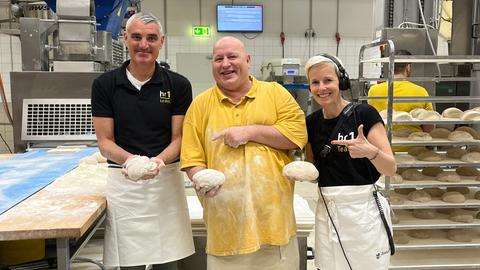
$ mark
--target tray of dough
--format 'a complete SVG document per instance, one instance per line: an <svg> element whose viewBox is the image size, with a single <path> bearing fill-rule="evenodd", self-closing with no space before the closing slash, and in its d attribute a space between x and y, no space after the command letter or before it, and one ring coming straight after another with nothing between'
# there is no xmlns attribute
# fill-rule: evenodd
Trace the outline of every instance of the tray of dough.
<svg viewBox="0 0 480 270"><path fill-rule="evenodd" d="M473 179L474 177L465 176L461 176L462 178L460 182L444 182L436 180L434 177L425 176L426 179L424 180L413 181L404 179L402 183L398 184L390 184L390 188L431 188L436 187L440 188L461 186L462 187L476 187L480 186L480 182Z"/></svg>
<svg viewBox="0 0 480 270"><path fill-rule="evenodd" d="M446 139L438 139L436 138L432 140L428 141L414 141L410 140L407 138L403 137L399 137L393 136L391 145L394 146L453 146L474 145L478 145L480 144L480 140L462 141L453 141Z"/></svg>
<svg viewBox="0 0 480 270"><path fill-rule="evenodd" d="M430 230L431 237L427 239L420 239L409 237L409 241L408 244L396 244L396 250L401 250L424 249L441 249L472 248L480 248L480 231L476 229L468 229L466 230L471 237L472 241L470 242L458 242L447 239L447 232L440 230Z"/></svg>
<svg viewBox="0 0 480 270"><path fill-rule="evenodd" d="M399 221L397 224L393 224L393 228L396 230L405 230L428 229L442 229L465 228L480 228L480 219L476 219L471 223L467 223L455 222L448 219L449 215L436 212L436 218L432 219L423 219L417 218L413 216L412 212L404 210L395 210L395 214Z"/></svg>
<svg viewBox="0 0 480 270"><path fill-rule="evenodd" d="M392 270L450 270L480 269L480 260L479 251L475 249L470 249L462 250L454 249L452 250L416 250L412 251L404 250L400 250L392 257L391 257L389 269Z"/></svg>
<svg viewBox="0 0 480 270"><path fill-rule="evenodd" d="M434 124L454 124L452 125L459 124L467 124L469 125L478 123L480 121L472 120L464 120L449 118L440 118L442 119L432 120L392 120L393 125L394 124L401 125L413 125ZM383 119L384 123L387 123L387 119Z"/></svg>
<svg viewBox="0 0 480 270"><path fill-rule="evenodd" d="M471 166L480 167L480 162L465 162L459 159L454 159L445 157L442 153L444 159L440 161L425 161L419 160L403 152L399 153L395 153L394 157L397 163L397 168L401 168L424 167L438 167L436 166L445 167Z"/></svg>
<svg viewBox="0 0 480 270"><path fill-rule="evenodd" d="M403 198L404 200L403 204L393 205L392 206L393 209L414 209L437 208L480 208L480 200L473 199L473 194L469 194L464 197L466 197L466 201L462 203L451 203L445 202L437 198L432 198L432 200L427 202L420 202L410 201L407 197L407 195L395 194L395 196Z"/></svg>

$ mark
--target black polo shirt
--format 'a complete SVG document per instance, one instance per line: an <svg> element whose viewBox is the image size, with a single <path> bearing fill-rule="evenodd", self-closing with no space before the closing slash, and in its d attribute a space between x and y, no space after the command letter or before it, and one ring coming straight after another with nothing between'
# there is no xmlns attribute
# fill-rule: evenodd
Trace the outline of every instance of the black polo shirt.
<svg viewBox="0 0 480 270"><path fill-rule="evenodd" d="M152 157L158 155L170 144L172 130L170 118L174 115L185 115L192 100L192 90L190 82L186 78L179 74L163 68L157 63L152 78L138 90L131 83L127 78L126 71L129 61L127 61L119 68L105 73L94 80L92 87L91 101L92 107L92 116L97 117L106 117L114 119L114 136L116 144L130 153Z"/></svg>

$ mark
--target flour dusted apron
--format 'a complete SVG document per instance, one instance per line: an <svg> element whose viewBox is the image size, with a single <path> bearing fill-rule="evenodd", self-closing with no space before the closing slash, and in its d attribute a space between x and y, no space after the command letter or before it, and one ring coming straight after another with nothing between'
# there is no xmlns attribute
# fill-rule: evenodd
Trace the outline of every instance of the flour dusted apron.
<svg viewBox="0 0 480 270"><path fill-rule="evenodd" d="M331 216L336 227L346 255L353 270L377 270L388 269L390 257L390 249L387 234L374 198L372 185L365 185L361 186L322 187L322 191ZM326 211L322 196L319 195L316 212L315 263L317 268L324 270L344 270L349 268L341 249L336 233ZM379 194L379 199L389 225L391 229L390 209L387 200Z"/></svg>
<svg viewBox="0 0 480 270"><path fill-rule="evenodd" d="M157 264L173 261L186 257L194 253L193 240L184 187L183 176L179 169L179 163L174 163L162 168L159 175L155 179L135 182L126 179L118 168L109 168L107 183L107 212L104 251L104 264L109 267Z"/></svg>

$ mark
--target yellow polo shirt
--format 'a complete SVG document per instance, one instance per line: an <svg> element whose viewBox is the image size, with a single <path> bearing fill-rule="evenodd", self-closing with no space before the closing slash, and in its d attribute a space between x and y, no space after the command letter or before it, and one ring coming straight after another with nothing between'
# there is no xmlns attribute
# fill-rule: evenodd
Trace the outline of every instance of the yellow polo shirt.
<svg viewBox="0 0 480 270"><path fill-rule="evenodd" d="M411 96L428 97L429 95L426 89L420 86L410 82L406 81L394 81L394 97ZM413 103L397 102L393 103L392 110L398 111L409 112L416 108L422 108L428 110L433 110L432 103L419 101ZM387 81L379 84L373 85L369 90L368 95L369 97L388 96L388 86ZM387 99L377 99L375 100L368 100L368 104L372 105L379 112L387 108ZM402 128L407 128L415 132L423 131L420 125L394 125L391 127L395 130ZM396 151L406 151L411 147L394 147L393 149Z"/></svg>
<svg viewBox="0 0 480 270"><path fill-rule="evenodd" d="M282 177L282 167L292 160L290 151L277 149L253 142L249 142L235 149L224 144L223 140L211 141L211 136L220 131L232 126L259 125L273 126L301 149L308 142L304 114L292 96L278 83L258 81L251 76L253 83L251 88L238 104L234 103L215 86L202 93L194 99L187 112L184 121L181 156L181 169L198 166L203 166L223 172L227 180L214 198L200 198L204 211L203 216L207 229L207 242L206 253L219 256L253 253L263 245L286 245L290 238L296 234L296 227L293 209L293 201L294 183Z"/></svg>

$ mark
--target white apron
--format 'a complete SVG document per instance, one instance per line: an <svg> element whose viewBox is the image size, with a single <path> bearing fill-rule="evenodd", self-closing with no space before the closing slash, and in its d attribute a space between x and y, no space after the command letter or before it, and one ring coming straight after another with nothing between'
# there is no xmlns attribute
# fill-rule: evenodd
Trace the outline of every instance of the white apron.
<svg viewBox="0 0 480 270"><path fill-rule="evenodd" d="M373 195L373 185L356 186L322 187L324 197L347 257L353 270L387 270L389 266L390 252L388 237ZM316 210L315 263L316 267L322 270L345 270L349 268L341 249L335 230L329 218L322 198L320 193ZM387 221L391 230L390 208L386 199L379 194L379 198Z"/></svg>
<svg viewBox="0 0 480 270"><path fill-rule="evenodd" d="M181 259L194 253L194 247L191 226L184 188L183 176L179 169L179 163L174 163L162 168L159 175L155 179L135 182L126 179L118 168L109 168L107 182L107 210L104 246L104 264L109 267L130 266L165 263Z"/></svg>

